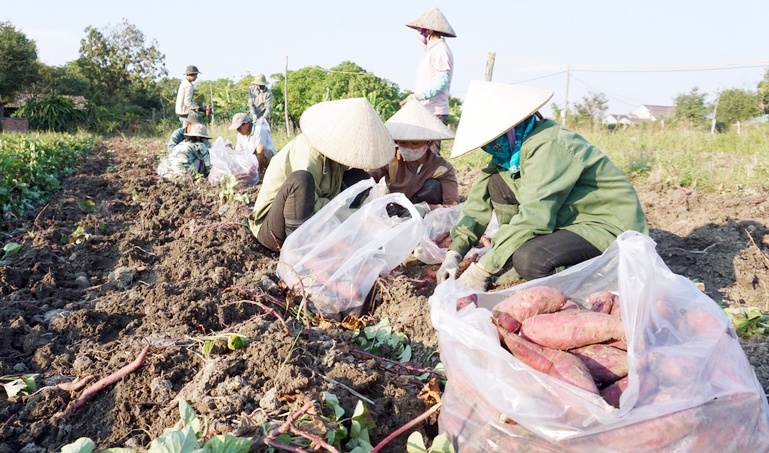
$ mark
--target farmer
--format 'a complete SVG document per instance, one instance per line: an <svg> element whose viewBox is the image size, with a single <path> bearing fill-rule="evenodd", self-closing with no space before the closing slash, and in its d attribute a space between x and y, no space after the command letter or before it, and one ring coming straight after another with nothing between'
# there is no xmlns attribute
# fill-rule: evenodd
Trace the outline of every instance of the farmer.
<svg viewBox="0 0 769 453"><path fill-rule="evenodd" d="M158 170L161 175L169 179L174 179L186 174L207 176L211 168L208 141L205 139L210 139L205 125L197 123L191 126L189 131L184 133L185 139L170 150L165 161L165 170Z"/></svg>
<svg viewBox="0 0 769 453"><path fill-rule="evenodd" d="M188 116L190 112L199 111L204 111L209 115L211 111L211 106L201 107L198 103L194 101L194 91L195 87L193 83L197 80L199 72L197 67L193 65L188 65L185 72L185 77L181 82L178 89L175 110L176 115L180 120L183 128L186 125Z"/></svg>
<svg viewBox="0 0 769 453"><path fill-rule="evenodd" d="M262 179L271 159L276 153L276 151L271 137L269 125L265 119L261 118L255 122L246 113L238 113L233 116L231 125L227 129L237 131L237 140L234 150L250 153L256 156L259 166L259 178Z"/></svg>
<svg viewBox="0 0 769 453"><path fill-rule="evenodd" d="M264 74L259 73L254 76L254 79L248 91L248 106L253 122L263 118L269 123L271 116L271 107L273 95L271 91L267 86L267 81Z"/></svg>
<svg viewBox="0 0 769 453"><path fill-rule="evenodd" d="M492 280L506 265L512 265L511 272L526 280L548 276L560 270L600 255L623 231L632 230L648 234L648 227L637 193L624 175L603 152L577 134L540 115L538 111L552 96L552 92L533 88L490 82L472 81L467 93L451 156L455 158L479 148L491 155L488 166L482 170L469 193L458 222L451 230L452 243L437 276L439 283L457 274L460 260L486 229L494 211L500 226L492 241L491 249L476 263L471 264L459 277L459 282L469 287L485 290Z"/></svg>
<svg viewBox="0 0 769 453"><path fill-rule="evenodd" d="M445 159L439 155L429 151L434 144L440 149L440 140L453 138L454 134L436 117L411 95L399 111L394 114L385 124L396 144L396 156L387 166L367 172L377 181L384 177L389 191L402 193L415 205L422 216L432 209L443 206L452 206L459 203L458 184L454 167Z"/></svg>
<svg viewBox="0 0 769 453"><path fill-rule="evenodd" d="M187 117L187 124L176 130L172 133L167 144L167 149L169 152L177 145L183 141L185 137L184 134L190 130L193 124L202 124L201 118L199 114L195 112L190 112Z"/></svg>
<svg viewBox="0 0 769 453"><path fill-rule="evenodd" d="M309 107L300 118L301 133L276 154L267 169L262 186L249 219L250 229L260 243L270 250L279 251L286 238L345 188L369 177L363 169L383 167L394 158L395 145L389 133L371 104L364 97L323 102Z"/></svg>
<svg viewBox="0 0 769 453"><path fill-rule="evenodd" d="M447 125L449 114L449 95L454 66L453 55L444 38L457 36L446 18L438 8L433 8L405 25L419 32L418 38L424 47L424 54L418 67L414 94L430 112L437 116L443 123Z"/></svg>

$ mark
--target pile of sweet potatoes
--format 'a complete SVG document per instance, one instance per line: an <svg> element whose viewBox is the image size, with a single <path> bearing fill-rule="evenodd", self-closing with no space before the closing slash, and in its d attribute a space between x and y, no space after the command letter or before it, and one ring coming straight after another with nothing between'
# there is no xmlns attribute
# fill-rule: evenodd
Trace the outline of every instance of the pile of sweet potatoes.
<svg viewBox="0 0 769 453"><path fill-rule="evenodd" d="M493 310L493 321L504 345L515 357L536 370L593 393L600 394L608 402L617 408L623 385L620 380L627 377L628 369L624 327L620 318L619 297L609 292L593 293L588 300L589 310L570 300L559 290L545 286L535 286L518 292L498 303Z"/></svg>

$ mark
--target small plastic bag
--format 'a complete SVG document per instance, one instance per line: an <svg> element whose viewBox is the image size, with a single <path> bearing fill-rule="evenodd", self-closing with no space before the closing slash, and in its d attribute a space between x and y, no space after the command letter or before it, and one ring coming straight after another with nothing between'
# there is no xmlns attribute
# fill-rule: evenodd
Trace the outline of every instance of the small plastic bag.
<svg viewBox="0 0 769 453"><path fill-rule="evenodd" d="M443 262L448 248L440 246L436 241L449 233L451 229L460 219L463 205L459 204L454 206L437 208L427 213L424 218L425 228L424 234L413 253L414 257L426 264L438 264ZM495 214L491 214L493 215L484 235L486 238L491 239L499 228L498 220ZM478 247L474 247L464 256L468 257L475 254L479 257L486 253L490 249L489 245Z"/></svg>
<svg viewBox="0 0 769 453"><path fill-rule="evenodd" d="M424 227L416 208L403 194L395 193L380 196L373 179L369 178L346 189L315 214L287 238L283 245L276 274L293 290L304 293L314 309L325 317L340 320L347 315L362 315L366 310L367 297L378 276L388 273L409 256L422 235ZM391 203L396 203L406 208L411 214L411 218L388 217L387 205ZM370 192L359 209L349 208L355 198L366 190Z"/></svg>
<svg viewBox="0 0 769 453"><path fill-rule="evenodd" d="M737 338L733 326L721 308L685 277L671 273L655 250L653 240L636 232L625 232L602 255L554 275L498 292L477 293L477 302L456 310L457 299L475 293L452 279L440 284L430 299L432 323L438 332L442 360L448 376L439 421L440 429L451 435L460 451L634 452L649 451L684 452L715 451L724 452L769 451L769 408L766 397ZM628 386L621 396L618 410L594 394L530 368L501 346L495 326L490 322L492 308L509 295L532 286L556 287L573 300L585 306L589 295L598 291L618 292L628 348Z"/></svg>
<svg viewBox="0 0 769 453"><path fill-rule="evenodd" d="M255 185L259 183L259 165L256 156L251 153L243 151L237 151L226 146L223 138L219 136L210 148L209 152L211 164L211 169L209 173L208 179L211 184L215 186L220 185L222 178L231 174L235 176L239 183L243 185Z"/></svg>

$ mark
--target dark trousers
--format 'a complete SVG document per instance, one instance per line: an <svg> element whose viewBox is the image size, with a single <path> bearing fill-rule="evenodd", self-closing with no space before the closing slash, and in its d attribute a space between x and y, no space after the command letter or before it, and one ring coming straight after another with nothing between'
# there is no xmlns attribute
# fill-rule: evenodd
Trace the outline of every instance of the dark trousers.
<svg viewBox="0 0 769 453"><path fill-rule="evenodd" d="M519 247L513 254L511 258L514 269L524 280L530 280L547 276L553 274L557 268L571 266L582 262L600 255L601 251L580 236L570 231L561 229L549 234L536 236ZM490 198L494 203L518 205L519 203L513 192L499 175L494 175L490 178L488 190Z"/></svg>
<svg viewBox="0 0 769 453"><path fill-rule="evenodd" d="M286 238L314 214L315 196L315 181L311 173L305 170L298 170L291 173L284 182L278 192L257 235L257 240L264 246L272 251L279 252ZM341 190L370 177L363 169L349 169L344 173Z"/></svg>

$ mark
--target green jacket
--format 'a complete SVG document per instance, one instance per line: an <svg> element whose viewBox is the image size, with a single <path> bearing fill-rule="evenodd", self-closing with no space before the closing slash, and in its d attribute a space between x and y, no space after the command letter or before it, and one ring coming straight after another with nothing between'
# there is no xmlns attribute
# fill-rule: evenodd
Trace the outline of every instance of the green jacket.
<svg viewBox="0 0 769 453"><path fill-rule="evenodd" d="M285 146L272 158L264 176L262 185L249 218L249 223L252 233L256 236L282 185L291 173L298 170L307 170L313 175L315 182L315 199L314 212L317 212L333 198L341 192L343 175L347 167L324 157L321 153L312 147L304 135L300 134Z"/></svg>
<svg viewBox="0 0 769 453"><path fill-rule="evenodd" d="M184 140L179 143L169 150L167 157L167 177L171 177L183 175L187 173L194 175L200 173L207 176L212 166L210 160L209 147L206 142L192 142Z"/></svg>
<svg viewBox="0 0 769 453"><path fill-rule="evenodd" d="M603 252L623 231L634 230L648 235L648 227L637 193L620 169L615 166L603 152L580 136L550 120L544 120L539 123L520 147L520 173L513 175L507 170L492 163L481 171L468 196L459 221L452 229L452 242L450 249L464 255L478 240L490 222L492 211L496 212L500 227L493 238L491 248L480 260L480 264L490 272L497 274L519 247L536 236L549 234L561 228L576 233ZM489 178L496 173L500 174L511 189L519 202L518 206L492 204L488 192Z"/></svg>

